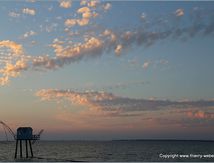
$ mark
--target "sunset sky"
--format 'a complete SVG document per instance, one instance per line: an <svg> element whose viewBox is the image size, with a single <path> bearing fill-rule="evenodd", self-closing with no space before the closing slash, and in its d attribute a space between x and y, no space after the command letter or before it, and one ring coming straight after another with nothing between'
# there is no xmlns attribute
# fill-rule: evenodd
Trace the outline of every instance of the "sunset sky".
<svg viewBox="0 0 214 163"><path fill-rule="evenodd" d="M214 2L179 2L161 1L157 2L139 1L101 1L97 0L87 1L80 1L60 0L44 2L33 0L20 1L0 1L0 120L8 124L15 131L18 126L32 126L35 132L44 129L43 139L71 140L88 139L139 139L143 138L156 139L214 139L214 20ZM0 140L5 139L3 128L0 128Z"/></svg>

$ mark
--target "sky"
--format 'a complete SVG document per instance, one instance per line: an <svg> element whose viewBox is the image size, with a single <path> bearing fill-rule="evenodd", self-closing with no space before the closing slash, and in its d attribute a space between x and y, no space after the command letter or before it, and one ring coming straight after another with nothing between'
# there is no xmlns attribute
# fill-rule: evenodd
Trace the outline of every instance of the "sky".
<svg viewBox="0 0 214 163"><path fill-rule="evenodd" d="M100 140L123 139L193 139L214 140L214 70L214 45L214 2L204 1L119 1L83 0L79 1L63 0L47 1L25 0L21 1L0 1L0 119L10 126L14 131L21 126L32 126L35 133L44 128L42 139L47 140ZM0 132L0 140L5 139L4 131L1 127Z"/></svg>

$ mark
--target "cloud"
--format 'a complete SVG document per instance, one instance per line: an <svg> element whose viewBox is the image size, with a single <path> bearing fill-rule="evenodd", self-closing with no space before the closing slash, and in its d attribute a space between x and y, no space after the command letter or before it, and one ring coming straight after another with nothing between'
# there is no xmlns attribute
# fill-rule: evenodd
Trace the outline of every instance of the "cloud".
<svg viewBox="0 0 214 163"><path fill-rule="evenodd" d="M2 40L4 41L0 41L0 48L3 47L5 47L11 49L13 54L15 55L19 55L23 54L23 49L22 45L18 44L15 42L8 40Z"/></svg>
<svg viewBox="0 0 214 163"><path fill-rule="evenodd" d="M85 13L90 12L90 8L86 7L81 7L83 8L79 8L77 11L77 13Z"/></svg>
<svg viewBox="0 0 214 163"><path fill-rule="evenodd" d="M114 111L118 113L119 115L125 113L129 112L150 111L167 110L182 109L191 108L210 107L214 108L214 101L202 101L204 100L196 101L190 101L186 102L176 101L162 100L158 100L138 99L125 97L117 96L111 93L103 92L87 92L89 91L83 92L77 92L69 90L62 90L46 89L48 90L42 89L44 90L40 90L35 94L40 97L41 97L42 100L67 100L74 104L78 104L81 105L86 106L92 109L106 112L110 111Z"/></svg>
<svg viewBox="0 0 214 163"><path fill-rule="evenodd" d="M9 83L9 80L12 76L13 78L19 76L21 71L27 70L28 67L26 61L22 59L20 60L18 60L14 63L7 62L5 66L2 68L0 70L1 77L0 78L0 85L5 85Z"/></svg>
<svg viewBox="0 0 214 163"><path fill-rule="evenodd" d="M46 25L42 25L42 24L39 26L40 28L41 33L43 31L50 33L50 32L57 31L58 25L60 24L56 23L47 23ZM47 21L49 21L48 19Z"/></svg>
<svg viewBox="0 0 214 163"><path fill-rule="evenodd" d="M27 65L25 61L23 60L19 60L14 63L16 64L13 64L7 63L5 67L2 69L0 69L0 73L3 74L8 77L10 76L11 77L17 77L20 73L20 71L25 70L27 69Z"/></svg>
<svg viewBox="0 0 214 163"><path fill-rule="evenodd" d="M147 61L148 62L144 62L143 67L145 69L147 69L149 66L151 62Z"/></svg>
<svg viewBox="0 0 214 163"><path fill-rule="evenodd" d="M105 29L102 34L102 36L107 37L107 39L111 39L110 40L111 43L115 43L117 39L117 37L113 31L108 29ZM109 38L109 37L110 37L111 38Z"/></svg>
<svg viewBox="0 0 214 163"><path fill-rule="evenodd" d="M72 3L71 0L63 0L58 3L60 3L60 7L65 8L66 8L66 9L71 7Z"/></svg>
<svg viewBox="0 0 214 163"><path fill-rule="evenodd" d="M116 55L120 55L122 51L123 46L120 44L118 45L117 45L115 49L115 53Z"/></svg>
<svg viewBox="0 0 214 163"><path fill-rule="evenodd" d="M90 24L89 23L89 19L88 18L84 18L82 19L78 19L77 21L78 25L83 26Z"/></svg>
<svg viewBox="0 0 214 163"><path fill-rule="evenodd" d="M151 117L149 121L151 122L149 123L155 123L156 125L161 124L159 125L170 126L168 125L176 126L188 129L193 128L209 128L213 126L214 124L213 118L214 120L213 106L207 106L201 107L203 106L199 106L197 107L188 107L184 109L174 109L174 110L169 112L165 112L163 115L159 115Z"/></svg>
<svg viewBox="0 0 214 163"><path fill-rule="evenodd" d="M66 27L72 27L76 25L83 26L84 26L88 25L90 20L92 17L96 17L97 15L97 13L95 12L92 13L89 7L81 7L83 8L79 8L77 11L78 14L81 14L82 18L78 19L66 19L64 23Z"/></svg>
<svg viewBox="0 0 214 163"><path fill-rule="evenodd" d="M34 57L32 61L32 63L33 69L38 70L43 70L44 68L46 69L51 69L49 70L54 69L55 69L59 67L60 67L60 65L56 63L56 59L53 59L47 56L37 56L39 57Z"/></svg>
<svg viewBox="0 0 214 163"><path fill-rule="evenodd" d="M88 24L90 19L92 16L92 14L90 8L86 7L81 7L83 8L79 8L77 11L77 13L82 14L82 19L78 19L77 22L80 26L84 26Z"/></svg>
<svg viewBox="0 0 214 163"><path fill-rule="evenodd" d="M83 43L71 44L73 45L63 47L62 42L56 41L55 40L51 46L53 47L56 54L56 57L54 58L49 58L48 56L44 56L36 57L33 59L33 66L39 68L45 68L50 69L64 66L66 64L70 64L70 63L78 61L84 58L87 58L96 57L96 56L101 54L103 50L103 45L104 47L102 40L99 39L94 37L92 37L88 39Z"/></svg>
<svg viewBox="0 0 214 163"><path fill-rule="evenodd" d="M23 38L27 38L31 36L33 36L37 34L35 31L31 30L29 31L25 33L24 32Z"/></svg>
<svg viewBox="0 0 214 163"><path fill-rule="evenodd" d="M8 76L2 76L4 77L0 77L0 85L3 85L1 86L8 84L9 82Z"/></svg>
<svg viewBox="0 0 214 163"><path fill-rule="evenodd" d="M184 9L178 9L175 11L175 15L178 17L184 16Z"/></svg>
<svg viewBox="0 0 214 163"><path fill-rule="evenodd" d="M20 17L20 14L15 12L9 12L8 16L9 15L11 17L17 18Z"/></svg>
<svg viewBox="0 0 214 163"><path fill-rule="evenodd" d="M87 4L87 0L81 0L80 3L81 7L83 5L85 5Z"/></svg>
<svg viewBox="0 0 214 163"><path fill-rule="evenodd" d="M106 93L102 92L77 92L68 90L46 89L48 90L43 89L41 90L39 90L36 94L36 96L38 96L42 98L42 100L50 100L64 98L68 99L71 103L74 103L82 105L89 105L93 103L93 101L95 102L104 100L104 99L108 100L107 99L111 100L115 98L113 94Z"/></svg>
<svg viewBox="0 0 214 163"><path fill-rule="evenodd" d="M93 37L92 37L88 39L83 43L74 44L73 46L69 46L61 49L59 51L59 48L55 46L52 47L55 48L56 56L61 58L76 59L92 55L96 55L97 52L102 51L103 43L100 39Z"/></svg>
<svg viewBox="0 0 214 163"><path fill-rule="evenodd" d="M144 20L145 20L147 15L144 13L141 14L141 19Z"/></svg>
<svg viewBox="0 0 214 163"><path fill-rule="evenodd" d="M83 26L84 26L88 25L89 21L89 17L92 15L88 14L90 15L84 15L84 18L80 19L66 19L65 23L64 23L66 27L72 27L76 25Z"/></svg>
<svg viewBox="0 0 214 163"><path fill-rule="evenodd" d="M92 0L90 1L86 4L90 7L95 7L93 8L97 7L98 3L99 5L99 0Z"/></svg>
<svg viewBox="0 0 214 163"><path fill-rule="evenodd" d="M77 24L77 20L75 19L66 19L64 24L66 25L64 26L70 27L75 26Z"/></svg>
<svg viewBox="0 0 214 163"><path fill-rule="evenodd" d="M82 18L85 19L90 19L92 15L91 12L86 12L82 14Z"/></svg>
<svg viewBox="0 0 214 163"><path fill-rule="evenodd" d="M23 8L22 11L22 13L29 15L30 15L34 16L36 13L35 9L25 8Z"/></svg>
<svg viewBox="0 0 214 163"><path fill-rule="evenodd" d="M0 85L5 85L9 83L9 79L12 77L16 77L19 76L21 71L27 70L28 66L27 67L27 62L22 45L12 41L8 40L2 40L4 41L0 41L0 47L2 50L0 64L1 65L0 70Z"/></svg>
<svg viewBox="0 0 214 163"><path fill-rule="evenodd" d="M198 119L214 119L214 113L202 111L200 110L195 110L193 111L189 111L186 113L189 118Z"/></svg>
<svg viewBox="0 0 214 163"><path fill-rule="evenodd" d="M104 11L109 11L107 10L111 9L112 6L111 3L107 3L103 5L103 7Z"/></svg>

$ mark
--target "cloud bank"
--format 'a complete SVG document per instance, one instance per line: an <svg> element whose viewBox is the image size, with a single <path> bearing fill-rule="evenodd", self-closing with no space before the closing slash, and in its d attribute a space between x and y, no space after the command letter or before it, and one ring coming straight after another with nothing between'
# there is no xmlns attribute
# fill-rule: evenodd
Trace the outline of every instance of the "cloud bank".
<svg viewBox="0 0 214 163"><path fill-rule="evenodd" d="M43 100L54 100L58 101L63 100L67 100L74 104L85 106L93 110L96 110L106 112L114 112L119 114L117 115L122 115L125 113L139 112L148 111L171 110L180 109L187 109L192 108L190 109L207 108L214 108L214 102L213 100L207 101L202 100L196 101L181 101L159 100L137 99L132 98L117 96L111 93L103 92L77 92L69 90L44 89L37 91L36 96L40 97ZM191 116L194 116L199 115L195 113Z"/></svg>

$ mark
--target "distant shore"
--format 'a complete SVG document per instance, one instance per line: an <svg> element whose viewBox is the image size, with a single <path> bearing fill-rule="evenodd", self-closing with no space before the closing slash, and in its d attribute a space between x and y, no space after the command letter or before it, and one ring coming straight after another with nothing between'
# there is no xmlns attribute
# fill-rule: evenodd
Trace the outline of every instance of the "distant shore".
<svg viewBox="0 0 214 163"><path fill-rule="evenodd" d="M91 142L96 141L100 142L105 141L103 142L110 141L159 141L157 142L164 141L162 142L167 141L175 141L173 142L177 141L188 142L188 141L195 142L214 142L214 140L210 140L194 139L120 139L104 140L80 140L82 139L78 140L49 140L46 139L42 140L39 141L52 141L56 142L60 141L58 142L63 141L90 141L88 142L93 141ZM16 140L14 140L0 140L0 142L12 142Z"/></svg>

